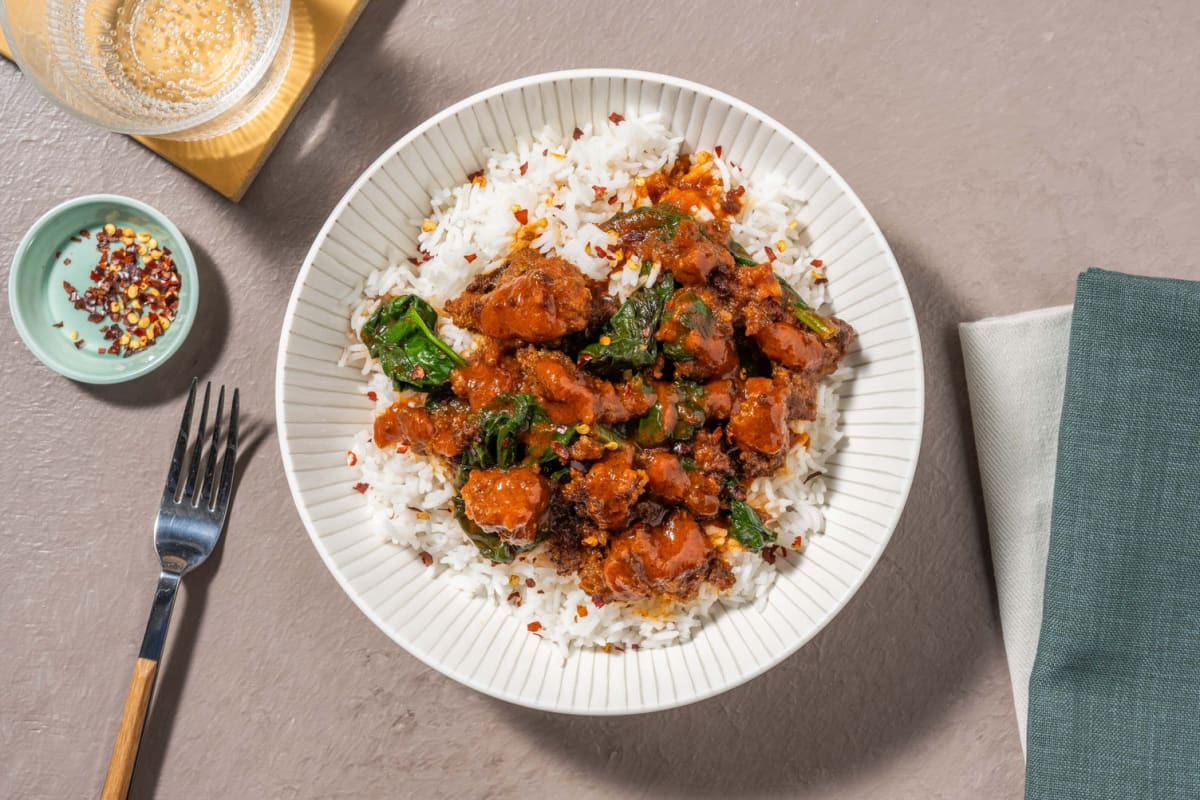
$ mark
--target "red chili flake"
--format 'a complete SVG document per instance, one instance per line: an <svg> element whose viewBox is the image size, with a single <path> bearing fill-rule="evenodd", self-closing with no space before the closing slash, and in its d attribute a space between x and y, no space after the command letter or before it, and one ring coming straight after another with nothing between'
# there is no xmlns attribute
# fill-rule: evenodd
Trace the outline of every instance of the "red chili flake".
<svg viewBox="0 0 1200 800"><path fill-rule="evenodd" d="M608 252L601 246L597 245L594 249L595 254L599 257L607 259L609 256Z"/></svg>
<svg viewBox="0 0 1200 800"><path fill-rule="evenodd" d="M545 157L547 156L549 152L548 149L544 149L541 154L544 158Z"/></svg>
<svg viewBox="0 0 1200 800"><path fill-rule="evenodd" d="M377 401L378 397L376 392L372 390L366 393L367 398L372 401Z"/></svg>
<svg viewBox="0 0 1200 800"><path fill-rule="evenodd" d="M67 258L63 260L63 264L65 265L69 265L72 263L70 258Z"/></svg>
<svg viewBox="0 0 1200 800"><path fill-rule="evenodd" d="M78 236L71 236L71 241L75 243L81 243L82 239Z"/></svg>
<svg viewBox="0 0 1200 800"><path fill-rule="evenodd" d="M419 266L420 262L417 258L413 257L407 258L408 262L415 266Z"/></svg>
<svg viewBox="0 0 1200 800"><path fill-rule="evenodd" d="M481 178L484 174L484 169L480 169L475 171L468 174L467 179L468 182L474 182L477 178Z"/></svg>
<svg viewBox="0 0 1200 800"><path fill-rule="evenodd" d="M426 370L422 365L416 364L410 372L410 377L414 380L422 380L426 375Z"/></svg>
<svg viewBox="0 0 1200 800"><path fill-rule="evenodd" d="M616 203L618 198L616 193L610 196L607 200L607 204L611 205Z"/></svg>
<svg viewBox="0 0 1200 800"><path fill-rule="evenodd" d="M803 540L801 536L796 536L793 540L792 544L792 548L797 550L801 548L803 544Z"/></svg>
<svg viewBox="0 0 1200 800"><path fill-rule="evenodd" d="M431 566L433 562L433 558L432 555L425 551L421 551L419 555L423 564L427 567Z"/></svg>
<svg viewBox="0 0 1200 800"><path fill-rule="evenodd" d="M813 283L816 285L820 285L828 283L828 278L823 275L818 277L814 278Z"/></svg>
<svg viewBox="0 0 1200 800"><path fill-rule="evenodd" d="M723 149L721 145L716 145L714 148L715 155L719 158L722 156Z"/></svg>
<svg viewBox="0 0 1200 800"><path fill-rule="evenodd" d="M104 354L107 352L107 348L103 347L100 347L96 349L99 354Z"/></svg>
<svg viewBox="0 0 1200 800"><path fill-rule="evenodd" d="M640 645L637 643L632 643L631 645L631 649L635 650L635 651L640 649Z"/></svg>
<svg viewBox="0 0 1200 800"><path fill-rule="evenodd" d="M535 621L527 624L527 630L533 633L537 632L542 628L540 622Z"/></svg>
<svg viewBox="0 0 1200 800"><path fill-rule="evenodd" d="M527 578L525 581L525 585L529 588L535 588L536 584L535 580L531 578Z"/></svg>
<svg viewBox="0 0 1200 800"><path fill-rule="evenodd" d="M79 236L86 238L90 238L91 236L90 232L86 229L81 229L79 232Z"/></svg>
<svg viewBox="0 0 1200 800"><path fill-rule="evenodd" d="M514 216L520 225L527 225L528 223L529 214L527 209L523 208L513 212Z"/></svg>
<svg viewBox="0 0 1200 800"><path fill-rule="evenodd" d="M784 547L777 545L768 545L762 549L760 554L763 560L769 564L774 564L778 558L782 557L786 559L787 551Z"/></svg>
<svg viewBox="0 0 1200 800"><path fill-rule="evenodd" d="M523 162L519 167L519 175L524 176L528 168L528 162ZM545 153L542 154L545 155Z"/></svg>
<svg viewBox="0 0 1200 800"><path fill-rule="evenodd" d="M618 124L624 121L625 117L617 112L614 112L609 115L608 119L614 124Z"/></svg>
<svg viewBox="0 0 1200 800"><path fill-rule="evenodd" d="M607 192L607 188L603 186L593 185L592 187L594 195L594 200L598 201L604 198Z"/></svg>
<svg viewBox="0 0 1200 800"><path fill-rule="evenodd" d="M85 344L85 340L80 339L74 342L76 349L81 349Z"/></svg>
<svg viewBox="0 0 1200 800"><path fill-rule="evenodd" d="M63 321L59 321L52 324L52 327L57 328L62 328L64 324Z"/></svg>
<svg viewBox="0 0 1200 800"><path fill-rule="evenodd" d="M764 247L764 251L768 259L768 262L774 262L776 259L776 255L772 248L768 246Z"/></svg>
<svg viewBox="0 0 1200 800"><path fill-rule="evenodd" d="M111 355L116 355L120 353L121 348L118 343L114 343L108 348L107 353Z"/></svg>
<svg viewBox="0 0 1200 800"><path fill-rule="evenodd" d="M810 265L815 268L820 268L824 266L823 260L819 259L814 259L810 261Z"/></svg>
<svg viewBox="0 0 1200 800"><path fill-rule="evenodd" d="M804 478L803 483L808 483L813 479L825 473L822 472L818 470L819 471L814 471L809 474Z"/></svg>
<svg viewBox="0 0 1200 800"><path fill-rule="evenodd" d="M591 599L593 604L598 608L602 608L606 603L606 602L602 597L598 596L593 596Z"/></svg>
<svg viewBox="0 0 1200 800"><path fill-rule="evenodd" d="M61 257L61 251L56 251L55 256L56 260L57 259Z"/></svg>
<svg viewBox="0 0 1200 800"><path fill-rule="evenodd" d="M572 136L573 140L579 140L583 135L583 131L579 127L575 127L573 131Z"/></svg>
<svg viewBox="0 0 1200 800"><path fill-rule="evenodd" d="M357 457L355 453L351 451L347 451L347 459L346 457L347 466L352 467L357 464Z"/></svg>
<svg viewBox="0 0 1200 800"><path fill-rule="evenodd" d="M88 321L93 324L102 321L106 316L102 313L97 313L95 312L88 315Z"/></svg>
<svg viewBox="0 0 1200 800"><path fill-rule="evenodd" d="M519 606L520 604L520 595L519 591L513 591L506 597L506 601L510 603L514 603Z"/></svg>
<svg viewBox="0 0 1200 800"><path fill-rule="evenodd" d="M364 482L363 482L359 482L353 485L353 489L357 492L361 494L365 494L370 485Z"/></svg>
<svg viewBox="0 0 1200 800"><path fill-rule="evenodd" d="M467 254L463 257L468 263L472 263L477 258L477 254L471 253L472 254Z"/></svg>

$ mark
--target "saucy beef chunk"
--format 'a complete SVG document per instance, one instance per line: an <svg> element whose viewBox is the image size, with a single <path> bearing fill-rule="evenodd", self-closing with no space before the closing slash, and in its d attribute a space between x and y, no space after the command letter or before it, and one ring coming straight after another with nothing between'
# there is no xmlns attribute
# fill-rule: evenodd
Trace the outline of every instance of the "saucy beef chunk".
<svg viewBox="0 0 1200 800"><path fill-rule="evenodd" d="M630 381L618 387L609 382L583 372L561 352L537 349L529 347L518 352L517 357L523 377L523 390L540 399L546 412L554 422L565 424L626 421L645 412L653 405L654 396L644 389L640 381Z"/></svg>
<svg viewBox="0 0 1200 800"><path fill-rule="evenodd" d="M586 329L600 312L600 305L591 285L575 266L558 257L543 255L531 247L525 247L512 254L506 263L496 270L477 276L461 295L446 304L446 310L456 324L497 339L539 343L549 343Z"/></svg>
<svg viewBox="0 0 1200 800"><path fill-rule="evenodd" d="M719 477L699 471L694 464L688 469L680 457L667 451L654 449L642 451L639 461L647 476L646 492L650 495L670 503L687 507L695 516L705 518L719 514L721 482Z"/></svg>
<svg viewBox="0 0 1200 800"><path fill-rule="evenodd" d="M550 506L552 491L549 481L534 467L519 467L508 470L484 469L472 471L461 491L465 515L486 532L495 534L508 543L519 546L528 545L534 541Z"/></svg>
<svg viewBox="0 0 1200 800"><path fill-rule="evenodd" d="M727 306L734 316L734 324L744 330L746 335L752 336L765 326L784 317L786 313L783 303L783 292L770 263L751 266L738 266L719 270L713 277L712 284L727 300Z"/></svg>
<svg viewBox="0 0 1200 800"><path fill-rule="evenodd" d="M626 526L633 506L646 487L647 479L645 471L633 468L633 452L629 446L610 453L603 459L594 463L586 473L575 472L563 489L564 497L574 503L587 518L600 528L617 530Z"/></svg>
<svg viewBox="0 0 1200 800"><path fill-rule="evenodd" d="M828 321L837 327L837 333L827 339L793 321L785 320L770 323L754 334L754 339L767 357L782 366L824 377L836 370L838 365L856 339L852 329L844 321L832 316Z"/></svg>
<svg viewBox="0 0 1200 800"><path fill-rule="evenodd" d="M691 482L680 458L668 451L655 449L642 451L639 461L647 476L646 493L672 503L681 504L686 498Z"/></svg>
<svg viewBox="0 0 1200 800"><path fill-rule="evenodd" d="M743 450L749 450L769 456L783 452L789 443L789 432L787 422L787 388L770 379L757 377L746 380L735 403L728 427L728 431L731 441Z"/></svg>
<svg viewBox="0 0 1200 800"><path fill-rule="evenodd" d="M719 267L731 268L735 263L731 254L723 243L728 240L728 227L715 222L698 222L683 210L672 204L667 203L652 207L651 211L636 209L630 213L619 215L603 227L616 234L623 248L637 255L643 263L659 263L664 272L672 274L678 283L685 286L705 286L711 273Z"/></svg>
<svg viewBox="0 0 1200 800"><path fill-rule="evenodd" d="M477 410L485 406L499 395L512 393L517 390L519 382L519 372L514 358L503 350L495 340L485 339L484 343L470 356L467 366L454 369L450 374L451 387L455 395L467 400L472 410Z"/></svg>
<svg viewBox="0 0 1200 800"><path fill-rule="evenodd" d="M629 599L649 597L655 594L685 599L693 596L699 582L703 581L719 556L693 516L683 509L670 512L663 524L655 526L640 525L613 540L602 566L603 583L608 595L617 599Z"/></svg>
<svg viewBox="0 0 1200 800"><path fill-rule="evenodd" d="M401 399L388 409L377 415L374 421L373 436L375 444L382 449L396 444L410 447L419 453L452 458L460 454L477 431L477 427L470 417L468 410L459 403L440 404L430 408L417 402Z"/></svg>
<svg viewBox="0 0 1200 800"><path fill-rule="evenodd" d="M740 364L733 338L732 312L720 306L716 293L709 289L685 289L675 292L666 304L656 337L663 345L664 352L675 361L676 376L698 380L730 377L738 372Z"/></svg>

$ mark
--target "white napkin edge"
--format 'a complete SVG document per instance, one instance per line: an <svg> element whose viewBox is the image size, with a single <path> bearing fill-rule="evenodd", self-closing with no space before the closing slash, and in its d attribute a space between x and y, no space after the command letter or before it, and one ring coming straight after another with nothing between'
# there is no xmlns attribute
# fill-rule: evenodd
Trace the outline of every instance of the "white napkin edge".
<svg viewBox="0 0 1200 800"><path fill-rule="evenodd" d="M1008 661L1021 745L1025 752L1029 685L1040 631L1060 414L1065 384L1072 306L1060 306L959 324L997 590L1003 640Z"/></svg>

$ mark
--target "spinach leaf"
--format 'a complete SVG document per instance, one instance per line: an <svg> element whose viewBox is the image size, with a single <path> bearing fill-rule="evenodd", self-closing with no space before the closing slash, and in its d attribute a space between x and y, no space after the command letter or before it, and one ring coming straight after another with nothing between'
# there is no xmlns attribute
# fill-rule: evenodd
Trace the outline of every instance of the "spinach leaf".
<svg viewBox="0 0 1200 800"><path fill-rule="evenodd" d="M765 545L774 543L777 537L775 533L766 528L759 516L749 504L739 500L732 500L730 504L730 515L731 525L729 534L745 548L756 551L761 549Z"/></svg>
<svg viewBox="0 0 1200 800"><path fill-rule="evenodd" d="M661 398L638 421L633 437L636 443L644 447L660 445L668 439L685 440L692 438L698 429L703 426L706 416L704 412L703 387L697 383L682 380L675 383L671 398L667 401L674 413L674 424L667 428L668 420L672 419Z"/></svg>
<svg viewBox="0 0 1200 800"><path fill-rule="evenodd" d="M408 388L425 391L434 390L447 385L452 369L467 364L461 357L435 334L437 314L429 304L415 295L406 295L388 300L381 304L362 327L361 337L371 356L379 359L384 372L391 378L398 389Z"/></svg>
<svg viewBox="0 0 1200 800"><path fill-rule="evenodd" d="M494 534L487 533L466 515L465 508L461 495L456 495L452 502L455 516L468 537L472 541L483 556L494 562L503 563L510 563L515 557L514 548Z"/></svg>
<svg viewBox="0 0 1200 800"><path fill-rule="evenodd" d="M673 298L664 311L663 318L686 331L698 329L703 337L712 336L713 312L701 297L690 291L685 291ZM663 343L662 350L665 355L676 361L692 361L696 356L685 348L682 338Z"/></svg>
<svg viewBox="0 0 1200 800"><path fill-rule="evenodd" d="M727 248L733 257L736 264L743 266L756 266L757 262L755 261L741 244L731 238L727 244Z"/></svg>
<svg viewBox="0 0 1200 800"><path fill-rule="evenodd" d="M484 468L499 468L506 469L520 462L524 457L524 447L520 438L534 422L547 419L545 413L532 394L507 394L496 397L474 416L481 429L479 437L463 452L461 464L465 469Z"/></svg>
<svg viewBox="0 0 1200 800"><path fill-rule="evenodd" d="M800 296L798 292L783 279L775 276L783 291L785 305L792 311L797 320L824 339L829 339L836 335L840 329L836 324L814 311Z"/></svg>
<svg viewBox="0 0 1200 800"><path fill-rule="evenodd" d="M580 355L581 362L593 367L606 370L624 366L643 367L652 365L657 357L657 346L655 336L665 304L674 290L673 276L667 275L662 277L656 285L639 289L624 302L605 326L604 332L599 341L584 348Z"/></svg>
<svg viewBox="0 0 1200 800"><path fill-rule="evenodd" d="M675 388L678 398L676 406L677 410L677 421L672 433L672 438L679 440L687 440L692 438L698 429L702 427L706 418L704 410L704 388L699 384L691 381L682 380L675 382Z"/></svg>
<svg viewBox="0 0 1200 800"><path fill-rule="evenodd" d="M642 206L618 213L604 223L602 227L607 230L614 230L621 228L628 230L660 230L666 239L673 238L677 233L680 222L694 218L669 203L662 203L649 206Z"/></svg>
<svg viewBox="0 0 1200 800"><path fill-rule="evenodd" d="M662 401L657 401L648 412L639 419L634 434L634 439L636 443L644 447L654 446L663 443L668 436L664 426L664 411Z"/></svg>

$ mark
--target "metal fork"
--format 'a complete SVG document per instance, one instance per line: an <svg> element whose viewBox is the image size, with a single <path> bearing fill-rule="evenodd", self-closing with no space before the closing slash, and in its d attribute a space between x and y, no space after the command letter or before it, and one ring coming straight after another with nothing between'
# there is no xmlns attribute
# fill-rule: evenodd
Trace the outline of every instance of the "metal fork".
<svg viewBox="0 0 1200 800"><path fill-rule="evenodd" d="M178 587L183 575L203 563L214 549L225 523L234 476L238 431L239 390L233 389L226 440L219 478L216 469L225 394L224 385L220 388L212 433L202 476L199 471L203 455L211 383L206 384L197 432L188 458L190 432L198 380L193 379L154 528L154 540L161 566L161 574L126 702L102 794L103 800L121 800L127 794ZM185 480L181 486L185 461L189 461Z"/></svg>

